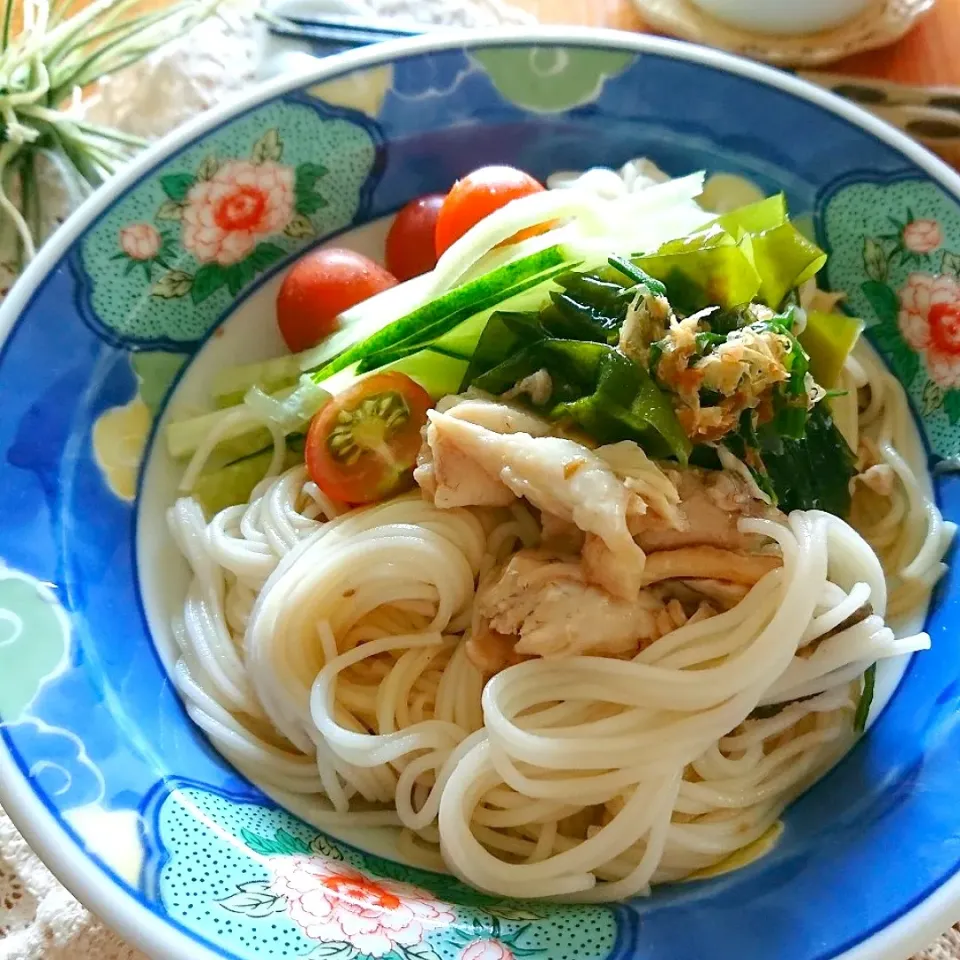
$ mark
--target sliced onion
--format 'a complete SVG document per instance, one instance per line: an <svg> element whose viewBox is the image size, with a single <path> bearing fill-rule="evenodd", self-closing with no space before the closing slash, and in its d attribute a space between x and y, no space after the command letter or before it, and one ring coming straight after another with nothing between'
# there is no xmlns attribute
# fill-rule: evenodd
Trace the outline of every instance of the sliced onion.
<svg viewBox="0 0 960 960"><path fill-rule="evenodd" d="M459 239L441 256L433 273L432 295L436 296L456 285L470 268L482 257L498 245L522 230L553 220L576 218L583 230L599 234L604 232L610 204L587 192L571 189L536 193L512 201L478 222Z"/></svg>
<svg viewBox="0 0 960 960"><path fill-rule="evenodd" d="M309 376L305 375L300 378L299 386L284 399L269 395L256 386L249 389L244 398L244 405L255 415L269 425L273 425L285 434L290 434L305 425L329 398L330 394Z"/></svg>

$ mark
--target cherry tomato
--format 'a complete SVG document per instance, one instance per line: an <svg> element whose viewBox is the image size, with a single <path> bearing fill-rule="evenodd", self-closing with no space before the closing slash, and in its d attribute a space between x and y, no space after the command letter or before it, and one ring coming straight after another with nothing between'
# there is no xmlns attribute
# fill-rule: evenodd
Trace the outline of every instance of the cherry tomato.
<svg viewBox="0 0 960 960"><path fill-rule="evenodd" d="M387 236L385 261L388 270L401 281L421 275L433 269L437 261L435 238L437 218L445 200L445 194L431 194L414 199L399 211Z"/></svg>
<svg viewBox="0 0 960 960"><path fill-rule="evenodd" d="M474 171L455 183L446 197L437 220L435 244L438 257L478 222L515 199L543 191L544 187L534 178L520 170L507 166L487 166ZM545 224L519 232L510 241L516 241L548 229L549 225Z"/></svg>
<svg viewBox="0 0 960 960"><path fill-rule="evenodd" d="M329 248L312 251L296 262L287 273L278 294L276 307L278 327L290 351L298 352L314 346L337 329L339 314L376 294L397 284L396 278L374 261L358 253L343 248Z"/></svg>
<svg viewBox="0 0 960 960"><path fill-rule="evenodd" d="M386 498L409 484L421 444L421 431L433 402L429 394L412 379L400 372L370 374L330 400L313 418L308 431L305 448L305 460L311 479L330 497L352 504L368 503Z"/></svg>

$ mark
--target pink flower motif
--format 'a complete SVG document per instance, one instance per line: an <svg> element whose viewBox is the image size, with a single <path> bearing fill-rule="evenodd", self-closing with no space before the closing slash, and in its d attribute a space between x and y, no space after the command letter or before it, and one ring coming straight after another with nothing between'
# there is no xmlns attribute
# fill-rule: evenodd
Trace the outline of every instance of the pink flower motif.
<svg viewBox="0 0 960 960"><path fill-rule="evenodd" d="M294 199L294 174L292 168L269 161L258 164L242 159L224 163L209 180L198 181L188 191L183 212L183 245L201 262L216 262L224 266L238 262L250 254L259 240L282 231L292 219Z"/></svg>
<svg viewBox="0 0 960 960"><path fill-rule="evenodd" d="M407 884L386 880L373 880L339 862L301 856L270 857L272 874L271 892L286 898L288 915L309 938L325 942L348 942L360 952L376 958L383 957L396 946L410 946L420 943L431 929L450 925L454 919L447 906L433 898L429 893Z"/></svg>
<svg viewBox="0 0 960 960"><path fill-rule="evenodd" d="M148 223L136 223L123 228L119 231L119 240L120 246L124 253L133 260L142 261L152 260L159 252L162 241L160 234L155 227Z"/></svg>
<svg viewBox="0 0 960 960"><path fill-rule="evenodd" d="M515 955L507 946L497 939L484 939L475 941L467 945L461 953L459 960L515 960Z"/></svg>
<svg viewBox="0 0 960 960"><path fill-rule="evenodd" d="M938 248L943 240L941 228L937 221L929 219L919 219L906 224L902 233L902 239L904 247L911 252L917 254L929 254Z"/></svg>
<svg viewBox="0 0 960 960"><path fill-rule="evenodd" d="M900 293L899 327L908 344L915 350L925 352L926 365L932 380L944 389L960 387L960 281L949 275L935 276L923 273L911 273Z"/></svg>

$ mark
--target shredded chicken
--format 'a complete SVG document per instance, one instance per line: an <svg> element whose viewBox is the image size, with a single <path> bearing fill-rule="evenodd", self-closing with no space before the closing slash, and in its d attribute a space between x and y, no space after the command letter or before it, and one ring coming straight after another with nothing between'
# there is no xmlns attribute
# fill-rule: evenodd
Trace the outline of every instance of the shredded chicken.
<svg viewBox="0 0 960 960"><path fill-rule="evenodd" d="M791 349L790 337L752 323L728 334L726 340L700 358L696 339L701 324L715 308L711 308L681 320L673 319L660 343L663 351L656 368L657 379L677 396L677 415L688 437L703 441L718 440L737 427L740 416L744 410L757 408L769 400L773 386L789 378L785 363ZM750 305L750 316L755 321L768 319L774 313L761 305ZM700 390L708 390L721 396L716 404L701 406Z"/></svg>
<svg viewBox="0 0 960 960"><path fill-rule="evenodd" d="M468 659L484 674L491 675L529 658L521 655L516 651L517 637L496 632L487 621L477 619L475 624L466 642L466 651Z"/></svg>
<svg viewBox="0 0 960 960"><path fill-rule="evenodd" d="M671 526L682 526L684 521L678 506L680 499L675 483L660 466L650 459L636 443L626 441L597 448L595 453L609 465L616 475L622 479L626 488L637 495L631 502L629 517L646 515L650 510Z"/></svg>
<svg viewBox="0 0 960 960"><path fill-rule="evenodd" d="M453 444L434 437L432 442L425 444L419 453L414 478L424 494L440 508L451 508L465 506L507 506L516 499L509 489L502 484L496 474L488 472L474 463L470 455Z"/></svg>
<svg viewBox="0 0 960 960"><path fill-rule="evenodd" d="M711 602L721 610L730 610L745 597L749 590L749 585L714 579L685 579L681 581L674 581L674 585L681 584L696 594Z"/></svg>
<svg viewBox="0 0 960 960"><path fill-rule="evenodd" d="M651 511L641 516L632 515L629 519L629 527L636 541L646 552L698 545L707 545L728 550L743 551L756 548L761 540L755 536L741 533L738 528L738 521L745 517L764 517L782 520L781 513L756 496L755 487L736 473L686 468L668 468L662 471L676 492L679 503L673 514L668 516Z"/></svg>
<svg viewBox="0 0 960 960"><path fill-rule="evenodd" d="M792 347L789 338L770 330L758 330L749 326L730 334L725 342L695 364L695 369L702 374L701 387L720 394L723 399L714 406L706 408L708 419L698 424L693 416L689 425L696 428L689 435L715 441L736 428L742 411L756 407L769 396L774 385L788 380L789 375L784 362Z"/></svg>
<svg viewBox="0 0 960 960"><path fill-rule="evenodd" d="M508 400L520 397L525 395L529 397L532 404L539 407L545 405L549 400L553 391L553 381L547 369L541 369L519 381L515 386L503 394L503 399Z"/></svg>
<svg viewBox="0 0 960 960"><path fill-rule="evenodd" d="M575 524L570 521L559 518L548 512L541 512L541 541L544 547L557 552L572 555L579 554L583 548L586 536Z"/></svg>
<svg viewBox="0 0 960 960"><path fill-rule="evenodd" d="M875 464L853 478L861 482L872 491L882 497L889 497L894 493L896 475L892 467L887 464Z"/></svg>
<svg viewBox="0 0 960 960"><path fill-rule="evenodd" d="M522 497L541 512L542 548L520 551L479 587L467 652L477 667L490 674L530 656L629 655L693 618L709 616L738 602L755 582L781 562L779 557L755 553L763 538L740 533L737 522L745 516L782 517L758 497L755 485L740 474L656 464L635 443L623 442L591 450L567 438L547 435L548 423L505 403L474 397L448 401L430 414L416 476L423 490L439 506L506 505Z"/></svg>
<svg viewBox="0 0 960 960"><path fill-rule="evenodd" d="M674 578L691 579L715 579L752 586L768 572L782 565L781 558L773 555L747 554L706 546L697 546L668 550L662 550L648 555L643 577L643 584L647 585Z"/></svg>
<svg viewBox="0 0 960 960"><path fill-rule="evenodd" d="M651 344L665 337L672 313L667 297L654 295L643 286L628 308L621 328L618 345L620 352L646 369L648 365Z"/></svg>
<svg viewBox="0 0 960 960"><path fill-rule="evenodd" d="M426 442L421 446L414 478L426 496L442 508L465 506L507 506L517 498L501 481L496 470L488 470L431 423L426 428ZM462 397L446 397L436 408L448 419L462 420L501 434L522 433L533 436L545 436L550 428L547 422L518 407L477 396L466 395Z"/></svg>
<svg viewBox="0 0 960 960"><path fill-rule="evenodd" d="M578 443L565 438L498 432L456 415L461 406L447 412L430 411L424 446L415 476L423 491L440 507L464 506L473 504L504 505L515 497L527 499L532 505L595 536L601 543L593 547L594 569L604 576L601 585L627 599L638 591L645 556L627 529L627 516L635 497L600 457ZM601 558L602 551L610 551L610 558ZM616 568L616 577L605 575Z"/></svg>
<svg viewBox="0 0 960 960"><path fill-rule="evenodd" d="M588 581L601 587L614 596L629 600L635 596L639 588L638 572L636 566L625 565L618 554L608 548L602 539L594 534L587 533L581 551L581 565Z"/></svg>
<svg viewBox="0 0 960 960"><path fill-rule="evenodd" d="M696 336L699 331L700 314L695 314L681 320L672 319L665 337L661 340L662 352L656 367L657 377L662 384L674 392L687 408L699 407L699 398L698 394L703 375L690 364L697 352Z"/></svg>
<svg viewBox="0 0 960 960"><path fill-rule="evenodd" d="M696 366L703 374L702 387L721 393L725 397L731 397L740 392L745 392L752 397L757 397L774 384L785 381L789 375L783 363L791 348L791 342L788 337L770 330L759 330L749 326L730 333L725 341L697 362Z"/></svg>
<svg viewBox="0 0 960 960"><path fill-rule="evenodd" d="M513 556L496 578L482 585L475 600L473 626L466 650L471 661L486 673L493 673L529 656L554 657L582 655L632 656L645 645L686 623L691 617L702 619L716 612L708 603L695 604L690 615L680 601L655 588L641 591L630 601L621 600L587 582L584 571L576 559L538 550L523 550Z"/></svg>
<svg viewBox="0 0 960 960"><path fill-rule="evenodd" d="M738 458L723 444L714 445L723 469L730 472L743 482L748 493L753 498L767 504L772 504L772 500L769 494L761 490L757 482L746 463Z"/></svg>
<svg viewBox="0 0 960 960"><path fill-rule="evenodd" d="M539 437L549 435L552 431L552 425L546 420L519 406L506 402L506 398L496 399L486 394L469 392L462 395L444 397L437 406L437 411L477 425L500 434L524 433Z"/></svg>

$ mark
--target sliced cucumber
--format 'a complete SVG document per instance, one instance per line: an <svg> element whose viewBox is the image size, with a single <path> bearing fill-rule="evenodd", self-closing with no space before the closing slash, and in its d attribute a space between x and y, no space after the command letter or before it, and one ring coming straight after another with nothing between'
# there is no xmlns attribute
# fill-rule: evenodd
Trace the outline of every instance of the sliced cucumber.
<svg viewBox="0 0 960 960"><path fill-rule="evenodd" d="M245 409L242 404L227 408L216 410L184 420L171 423L166 427L166 436L168 452L175 459L180 459L190 456L210 433L219 426L226 417ZM259 429L268 434L258 419L250 412L248 417L237 417L234 423L224 434L221 440L222 445Z"/></svg>
<svg viewBox="0 0 960 960"><path fill-rule="evenodd" d="M428 273L381 292L339 315L340 329L317 346L299 354L301 372L307 372L321 368L347 350L389 324L399 320L417 309L429 299L433 283L432 274Z"/></svg>
<svg viewBox="0 0 960 960"><path fill-rule="evenodd" d="M243 364L224 369L215 374L212 390L217 407L230 406L241 402L248 389L256 385L268 393L273 393L285 386L295 384L301 374L321 367L343 350L388 323L405 315L420 305L429 294L432 276L428 274L405 282L380 293L343 312L339 317L340 329L318 345L299 353L257 362Z"/></svg>
<svg viewBox="0 0 960 960"><path fill-rule="evenodd" d="M426 348L378 369L376 373L398 372L403 373L415 380L436 400L444 396L457 392L468 365L468 360ZM338 372L323 382L324 387L333 395L340 393L361 377L359 361Z"/></svg>
<svg viewBox="0 0 960 960"><path fill-rule="evenodd" d="M203 472L190 493L202 506L208 518L229 506L244 503L248 500L253 489L263 478L270 464L273 453L272 448L258 452L220 468ZM285 470L303 460L302 443L297 443L287 450L284 466Z"/></svg>
<svg viewBox="0 0 960 960"><path fill-rule="evenodd" d="M466 317L444 332L433 336L427 331L407 339L391 348L364 358L361 362L361 371L370 372L428 346L432 350L460 357L469 361L492 314L497 311L512 312L536 311L549 302L550 292L562 290L554 281L556 276L565 273L570 267L566 263L546 271L530 288L496 302L484 309L468 308L463 311Z"/></svg>
<svg viewBox="0 0 960 960"><path fill-rule="evenodd" d="M542 283L569 267L572 258L564 246L556 245L505 265L483 276L462 285L427 303L398 320L380 326L375 332L346 349L313 376L319 382L358 361L364 361L379 353L377 368L413 352L478 313ZM375 368L369 363L363 363L366 369Z"/></svg>

